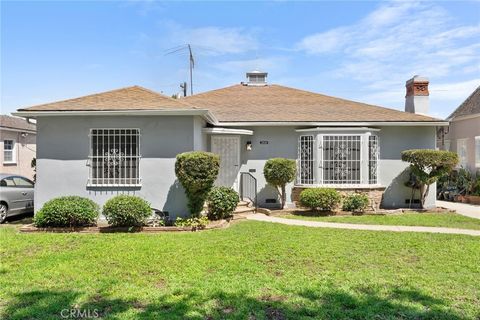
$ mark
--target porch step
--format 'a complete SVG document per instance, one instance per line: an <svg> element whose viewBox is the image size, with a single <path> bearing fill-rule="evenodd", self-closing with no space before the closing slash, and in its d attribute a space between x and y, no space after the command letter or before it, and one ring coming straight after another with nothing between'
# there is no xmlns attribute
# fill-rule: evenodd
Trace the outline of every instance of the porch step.
<svg viewBox="0 0 480 320"><path fill-rule="evenodd" d="M250 202L246 201L240 201L237 206L237 208L240 207L246 207L250 206Z"/></svg>
<svg viewBox="0 0 480 320"><path fill-rule="evenodd" d="M255 212L255 209L251 207L245 206L241 207L237 207L235 211L234 210L234 214L238 214L253 213Z"/></svg>

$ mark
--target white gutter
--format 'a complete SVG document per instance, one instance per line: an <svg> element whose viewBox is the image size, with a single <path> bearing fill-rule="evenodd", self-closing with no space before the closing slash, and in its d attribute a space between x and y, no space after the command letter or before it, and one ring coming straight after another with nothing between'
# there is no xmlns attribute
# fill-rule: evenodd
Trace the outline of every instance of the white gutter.
<svg viewBox="0 0 480 320"><path fill-rule="evenodd" d="M111 115L129 115L127 116L136 115L203 115L208 113L208 110L200 109L175 109L167 110L164 109L160 110L108 110L86 111L18 111L11 114L13 115L23 117L33 118L47 116L70 116Z"/></svg>
<svg viewBox="0 0 480 320"><path fill-rule="evenodd" d="M201 130L205 133L210 134L227 134L246 135L253 135L254 132L252 130L238 129L225 128L221 128L215 127L217 128L204 128Z"/></svg>
<svg viewBox="0 0 480 320"><path fill-rule="evenodd" d="M343 131L341 132L350 131L374 131L376 132L381 130L377 128L361 127L344 127L340 128L336 127L315 127L317 128L297 129L294 131L299 132L305 132L326 131L330 132L339 131Z"/></svg>
<svg viewBox="0 0 480 320"><path fill-rule="evenodd" d="M18 111L11 114L13 115L28 118L46 117L67 116L134 116L157 115L169 116L186 115L196 115L203 116L205 120L213 124L217 124L219 122L214 115L208 110L204 109L171 109L169 110L164 109L160 110L107 110L85 111Z"/></svg>
<svg viewBox="0 0 480 320"><path fill-rule="evenodd" d="M412 121L405 122L399 121L393 122L379 122L318 122L294 121L282 121L280 122L219 122L218 125L225 126L234 127L241 126L245 127L252 126L320 126L341 127L364 126L446 126L450 123L447 121L426 121L422 122Z"/></svg>

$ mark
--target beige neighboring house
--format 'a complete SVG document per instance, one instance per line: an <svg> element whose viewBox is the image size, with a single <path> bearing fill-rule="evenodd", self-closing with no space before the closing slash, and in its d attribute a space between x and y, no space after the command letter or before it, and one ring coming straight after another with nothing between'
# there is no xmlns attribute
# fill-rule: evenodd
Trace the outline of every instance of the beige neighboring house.
<svg viewBox="0 0 480 320"><path fill-rule="evenodd" d="M439 141L439 147L444 150L450 150L458 153L459 157L459 166L467 169L474 173L480 169L480 86L446 119L450 122L450 126L444 129L444 133L443 141Z"/></svg>
<svg viewBox="0 0 480 320"><path fill-rule="evenodd" d="M21 175L32 179L34 175L34 171L31 167L31 161L36 155L36 125L28 122L24 118L14 117L6 115L0 115L0 146L2 150L0 157L1 166L0 173L8 173Z"/></svg>

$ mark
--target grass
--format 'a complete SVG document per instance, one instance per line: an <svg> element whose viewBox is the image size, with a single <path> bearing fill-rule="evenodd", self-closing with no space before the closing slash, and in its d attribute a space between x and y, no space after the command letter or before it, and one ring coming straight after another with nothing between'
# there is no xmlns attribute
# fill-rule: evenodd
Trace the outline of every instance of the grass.
<svg viewBox="0 0 480 320"><path fill-rule="evenodd" d="M298 212L292 213L288 212L288 213L277 215L285 218L289 218L293 219L315 221L344 223L361 224L390 225L416 226L445 227L480 230L480 219L476 219L453 213L435 213L431 212L427 213L409 213L385 215L369 215L347 216L325 216L313 215L306 212Z"/></svg>
<svg viewBox="0 0 480 320"><path fill-rule="evenodd" d="M65 308L98 314L103 319L386 319L478 319L480 311L480 239L476 237L439 234L379 232L307 228L243 220L227 229L200 232L153 234L20 234L14 226L0 226L0 319L58 319Z"/></svg>

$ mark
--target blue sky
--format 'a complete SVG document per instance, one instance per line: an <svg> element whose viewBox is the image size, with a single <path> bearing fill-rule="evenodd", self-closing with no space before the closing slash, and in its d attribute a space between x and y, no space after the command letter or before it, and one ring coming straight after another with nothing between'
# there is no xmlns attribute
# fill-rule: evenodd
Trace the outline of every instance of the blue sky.
<svg viewBox="0 0 480 320"><path fill-rule="evenodd" d="M194 73L194 92L200 92L222 87L243 81L245 71L258 68L269 72L270 82L403 110L405 81L417 73L430 78L431 115L444 118L480 84L480 2L412 2L408 1L378 2L343 1L339 2L157 2L153 1L105 2L18 2L2 2L1 6L1 113L9 113L21 107L84 95L136 84L170 95L179 91L178 84L188 79L188 63L186 52L166 56L168 49L188 43L192 44L196 61Z"/></svg>

